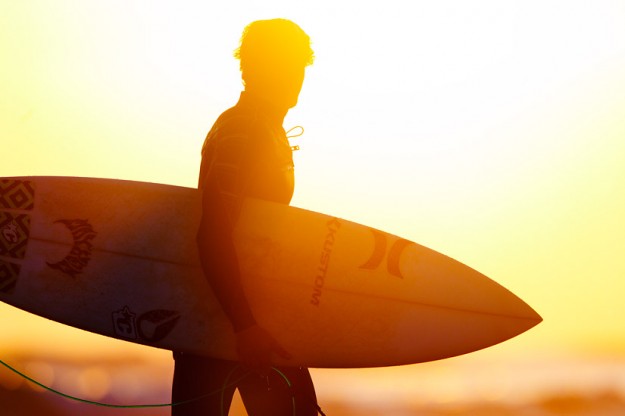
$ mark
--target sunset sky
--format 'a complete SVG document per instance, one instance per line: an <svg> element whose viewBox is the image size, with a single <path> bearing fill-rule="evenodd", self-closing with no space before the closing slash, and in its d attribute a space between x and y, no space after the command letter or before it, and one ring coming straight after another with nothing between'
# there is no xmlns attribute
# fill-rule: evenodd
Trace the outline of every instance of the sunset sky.
<svg viewBox="0 0 625 416"><path fill-rule="evenodd" d="M621 1L347 1L137 1L3 0L0 4L0 176L56 175L119 178L195 187L203 138L220 112L234 104L242 87L237 62L232 56L243 27L253 20L283 16L294 20L311 36L317 59L307 74L299 105L288 114L285 128L302 125L306 133L292 142L302 147L295 155L297 190L292 204L374 226L436 249L477 269L516 293L542 315L545 321L527 333L496 348L514 354L542 350L624 353L625 341L625 123L625 3ZM1 304L0 358L13 349L35 347L49 331L60 331L76 343L44 347L73 354L106 352L111 340L57 327Z"/></svg>

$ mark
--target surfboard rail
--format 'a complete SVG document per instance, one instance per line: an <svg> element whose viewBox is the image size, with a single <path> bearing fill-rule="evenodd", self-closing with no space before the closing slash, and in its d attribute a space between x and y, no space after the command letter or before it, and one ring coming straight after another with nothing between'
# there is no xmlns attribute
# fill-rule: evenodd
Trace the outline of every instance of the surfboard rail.
<svg viewBox="0 0 625 416"><path fill-rule="evenodd" d="M294 358L280 364L337 368L400 365L436 360L468 353L510 339L537 325L543 319L521 299L491 279L461 263L415 242L340 218L298 208L256 200L246 200L234 236L245 290L257 320L277 337ZM62 323L107 336L155 347L235 359L233 331L201 272L195 239L200 214L199 193L193 188L111 179L64 177L0 177L0 300L25 310Z"/></svg>

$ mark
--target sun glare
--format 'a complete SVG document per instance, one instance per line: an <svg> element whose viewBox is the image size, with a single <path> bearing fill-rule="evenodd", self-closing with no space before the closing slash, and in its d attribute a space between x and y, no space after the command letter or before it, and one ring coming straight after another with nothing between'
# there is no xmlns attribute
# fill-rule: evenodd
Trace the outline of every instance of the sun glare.
<svg viewBox="0 0 625 416"><path fill-rule="evenodd" d="M244 26L253 20L274 17L292 18L310 35L317 60L309 69L298 104L288 115L284 127L304 126L305 136L294 140L302 149L295 153L297 187L293 204L373 226L434 248L476 268L519 295L546 319L538 328L500 347L515 352L533 349L607 348L624 344L625 240L625 114L625 9L620 1L419 1L415 2L297 1L95 1L37 0L0 5L0 176L45 175L109 177L190 186L196 186L202 141L219 113L236 103L242 87L238 64L232 55ZM0 314L8 317L1 342L6 348L32 347L56 328L2 304ZM87 397L98 399L110 392L132 401L140 395L140 387L129 384L126 392L99 366L86 368L69 384ZM85 336L63 329L63 346L51 342L49 347L55 354L67 347L76 356L110 352L108 341ZM27 369L45 382L61 383L51 367L36 361ZM72 350L66 339L76 338L84 348ZM1 381L8 390L20 385L13 378Z"/></svg>

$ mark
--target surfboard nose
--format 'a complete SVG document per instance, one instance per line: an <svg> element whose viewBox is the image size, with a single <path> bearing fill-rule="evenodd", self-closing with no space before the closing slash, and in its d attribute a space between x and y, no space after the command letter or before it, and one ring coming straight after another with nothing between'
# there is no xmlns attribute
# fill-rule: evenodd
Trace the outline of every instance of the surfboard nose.
<svg viewBox="0 0 625 416"><path fill-rule="evenodd" d="M519 319L528 323L528 329L542 322L543 318L537 311L524 300L514 293L495 281L483 275L483 286L481 289L484 293L484 298L480 300L480 296L476 296L477 303L475 309L486 314L490 313L513 319Z"/></svg>
<svg viewBox="0 0 625 416"><path fill-rule="evenodd" d="M519 301L523 303L525 307L525 312L524 316L528 324L527 330L528 330L539 324L544 320L542 316L534 309L528 304L519 298Z"/></svg>
<svg viewBox="0 0 625 416"><path fill-rule="evenodd" d="M519 303L522 303L524 307L523 314L518 314L517 317L505 317L505 327L499 328L498 333L500 339L492 341L492 345L503 342L525 333L526 332L535 327L543 321L542 316L536 312L533 308L519 298Z"/></svg>

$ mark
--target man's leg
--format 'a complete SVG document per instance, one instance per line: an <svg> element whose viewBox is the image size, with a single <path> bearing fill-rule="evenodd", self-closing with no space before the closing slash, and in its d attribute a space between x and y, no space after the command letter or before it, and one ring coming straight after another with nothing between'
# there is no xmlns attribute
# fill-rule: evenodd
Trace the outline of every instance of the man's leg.
<svg viewBox="0 0 625 416"><path fill-rule="evenodd" d="M227 416L235 389L236 377L241 378L241 374L238 370L239 364L235 362L176 352L174 352L175 365L172 389L172 416Z"/></svg>
<svg viewBox="0 0 625 416"><path fill-rule="evenodd" d="M271 371L269 377L265 378L255 374L251 374L242 380L238 385L239 390L249 416L263 416L267 415L280 416L314 416L318 415L315 390L308 370L304 368L290 367L279 367Z"/></svg>

